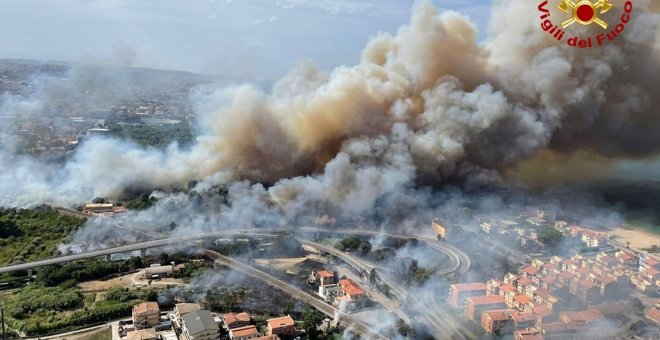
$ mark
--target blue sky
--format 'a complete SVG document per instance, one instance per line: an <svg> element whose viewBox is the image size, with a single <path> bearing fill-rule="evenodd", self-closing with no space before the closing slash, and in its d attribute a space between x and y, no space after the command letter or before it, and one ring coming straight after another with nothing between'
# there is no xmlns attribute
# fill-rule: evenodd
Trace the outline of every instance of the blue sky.
<svg viewBox="0 0 660 340"><path fill-rule="evenodd" d="M369 36L381 31L394 32L401 25L408 22L414 0L59 0L3 0L0 4L0 58L21 58L77 61L104 64L185 70L199 73L236 75L263 80L275 80L300 59L310 59L326 70L342 64L353 64L358 61L359 53ZM483 39L488 17L489 0L433 0L440 8L458 10L470 16L478 25Z"/></svg>

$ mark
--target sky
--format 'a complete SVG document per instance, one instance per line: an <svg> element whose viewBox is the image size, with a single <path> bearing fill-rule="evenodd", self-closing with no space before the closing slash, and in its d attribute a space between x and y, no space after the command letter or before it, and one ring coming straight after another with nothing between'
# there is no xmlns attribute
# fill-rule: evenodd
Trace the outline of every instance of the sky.
<svg viewBox="0 0 660 340"><path fill-rule="evenodd" d="M0 5L0 58L17 58L72 61L97 64L183 70L197 73L236 76L269 81L277 79L296 63L308 59L327 71L338 65L357 63L361 51L369 37L381 31L395 32L398 27L408 22L414 0L59 0L3 0ZM481 39L485 38L490 0L432 0L439 8L457 10L469 16L479 26Z"/></svg>

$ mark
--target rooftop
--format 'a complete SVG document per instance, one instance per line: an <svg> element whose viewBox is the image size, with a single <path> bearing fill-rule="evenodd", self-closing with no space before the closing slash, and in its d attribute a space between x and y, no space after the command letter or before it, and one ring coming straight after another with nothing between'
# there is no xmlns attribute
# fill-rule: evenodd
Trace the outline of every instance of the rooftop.
<svg viewBox="0 0 660 340"><path fill-rule="evenodd" d="M511 312L511 317L517 322L523 322L532 321L536 319L536 316L532 313L525 313L516 311L512 311L514 312Z"/></svg>
<svg viewBox="0 0 660 340"><path fill-rule="evenodd" d="M471 297L467 299L468 303L470 303L470 302L474 305L480 305L493 304L504 303L504 300L502 296L496 295L493 295L489 296L479 296Z"/></svg>
<svg viewBox="0 0 660 340"><path fill-rule="evenodd" d="M452 288L459 292L469 291L480 290L486 290L487 288L486 284L484 283L479 282L475 283L467 283L455 284L451 285Z"/></svg>
<svg viewBox="0 0 660 340"><path fill-rule="evenodd" d="M489 318L494 321L504 321L509 319L509 315L507 310L495 310L493 311L487 311L482 314L483 315L488 315Z"/></svg>
<svg viewBox="0 0 660 340"><path fill-rule="evenodd" d="M333 273L328 271L323 270L318 272L319 277L326 278L330 278L336 276Z"/></svg>
<svg viewBox="0 0 660 340"><path fill-rule="evenodd" d="M130 340L154 339L155 339L157 335L155 328L146 328L148 329L136 330L128 333L127 335L127 339Z"/></svg>
<svg viewBox="0 0 660 340"><path fill-rule="evenodd" d="M198 311L193 311L186 314L182 317L184 323L190 334L196 334L205 331L210 330L215 331L220 330L218 326L215 322L211 314L208 310L196 310Z"/></svg>
<svg viewBox="0 0 660 340"><path fill-rule="evenodd" d="M295 323L293 319L288 315L286 316L276 318L268 319L267 322L270 328L273 329L279 328L281 327L294 326Z"/></svg>
<svg viewBox="0 0 660 340"><path fill-rule="evenodd" d="M158 304L155 302L144 302L146 303L141 303L134 306L133 309L133 313L138 316L154 314L158 314L160 311Z"/></svg>
<svg viewBox="0 0 660 340"><path fill-rule="evenodd" d="M560 318L566 322L581 322L579 323L589 322L601 319L602 315L598 312L593 310L588 310L584 311L576 311L560 312Z"/></svg>
<svg viewBox="0 0 660 340"><path fill-rule="evenodd" d="M545 306L539 305L533 308L533 313L541 317L546 317L552 314L554 312L549 308Z"/></svg>
<svg viewBox="0 0 660 340"><path fill-rule="evenodd" d="M181 316L193 311L202 309L200 305L196 303L180 303L175 305L176 310Z"/></svg>
<svg viewBox="0 0 660 340"><path fill-rule="evenodd" d="M235 328L230 331L232 335L232 337L244 337L249 336L258 335L258 331L254 325L251 325L243 327Z"/></svg>
<svg viewBox="0 0 660 340"><path fill-rule="evenodd" d="M522 271L522 272L526 273L530 275L534 275L534 274L538 273L539 269L538 267L530 266L523 268Z"/></svg>
<svg viewBox="0 0 660 340"><path fill-rule="evenodd" d="M244 312L240 313L232 313L224 314L223 317L224 322L228 325L238 321L239 322L250 322L250 317L248 313Z"/></svg>
<svg viewBox="0 0 660 340"><path fill-rule="evenodd" d="M530 298L524 294L519 294L514 297L514 300L520 303L521 304L526 304L530 303Z"/></svg>

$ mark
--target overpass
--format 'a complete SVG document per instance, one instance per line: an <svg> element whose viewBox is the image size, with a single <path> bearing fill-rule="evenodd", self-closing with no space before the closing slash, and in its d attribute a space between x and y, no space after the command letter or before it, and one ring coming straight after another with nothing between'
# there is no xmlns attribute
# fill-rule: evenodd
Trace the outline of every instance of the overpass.
<svg viewBox="0 0 660 340"><path fill-rule="evenodd" d="M450 245L430 238L401 235L365 230L326 229L311 227L302 227L294 229L275 229L271 230L261 229L235 229L209 232L151 240L75 254L5 266L0 267L0 274L17 271L28 270L30 275L33 268L51 265L104 256L108 258L114 254L140 251L144 257L147 249L192 242L208 238L243 235L272 237L273 233L305 231L310 232L322 232L369 236L379 236L391 238L411 240L416 239L427 244L431 247L448 255L451 260L451 266L441 274L448 274L456 271L465 272L470 266L469 257L464 253Z"/></svg>

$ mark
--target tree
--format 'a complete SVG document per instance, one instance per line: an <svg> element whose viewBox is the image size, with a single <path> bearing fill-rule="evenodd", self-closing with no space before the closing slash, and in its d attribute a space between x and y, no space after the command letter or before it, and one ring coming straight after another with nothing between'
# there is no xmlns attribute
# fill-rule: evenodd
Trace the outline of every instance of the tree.
<svg viewBox="0 0 660 340"><path fill-rule="evenodd" d="M164 252L159 255L159 262L161 265L165 265L169 264L170 260L170 258L168 254Z"/></svg>
<svg viewBox="0 0 660 340"><path fill-rule="evenodd" d="M630 301L631 307L636 311L634 312L640 313L644 311L645 307L643 303L639 298L635 297L633 297Z"/></svg>
<svg viewBox="0 0 660 340"><path fill-rule="evenodd" d="M367 254L371 251L372 247L371 243L368 241L362 241L359 247L359 254L363 256L367 255Z"/></svg>
<svg viewBox="0 0 660 340"><path fill-rule="evenodd" d="M314 309L309 306L305 306L302 317L302 327L306 332L309 339L319 339L319 332L317 329L318 325L322 323L325 317L322 313Z"/></svg>

